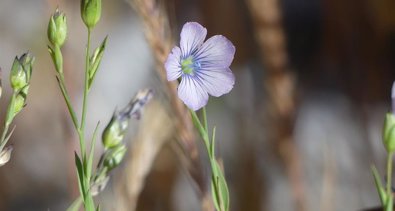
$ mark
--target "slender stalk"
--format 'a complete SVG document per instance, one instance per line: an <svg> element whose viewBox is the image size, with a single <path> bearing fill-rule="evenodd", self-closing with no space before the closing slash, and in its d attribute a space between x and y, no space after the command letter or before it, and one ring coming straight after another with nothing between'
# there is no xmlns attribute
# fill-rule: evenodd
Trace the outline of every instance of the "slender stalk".
<svg viewBox="0 0 395 211"><path fill-rule="evenodd" d="M89 73L89 55L90 49L91 35L91 31L88 27L88 36L86 52L86 59L85 74L84 91L82 113L80 129L82 131L84 131L85 127L86 112L87 106L88 89Z"/></svg>
<svg viewBox="0 0 395 211"><path fill-rule="evenodd" d="M79 130L79 125L78 120L76 116L75 112L72 106L69 94L68 93L67 89L65 85L65 81L63 73L59 74L59 85L64 97L64 99L65 101L74 126L77 131Z"/></svg>
<svg viewBox="0 0 395 211"><path fill-rule="evenodd" d="M207 118L205 105L202 110L203 114L203 117L204 127L208 135L208 127Z"/></svg>
<svg viewBox="0 0 395 211"><path fill-rule="evenodd" d="M190 109L191 116L196 128L198 129L201 136L204 142L207 149L208 154L210 157L211 159L210 147L210 143L209 139L208 132L202 124L200 120L195 111L191 110ZM203 116L205 116L205 111L204 113L203 111ZM203 118L207 119L205 117Z"/></svg>
<svg viewBox="0 0 395 211"><path fill-rule="evenodd" d="M89 72L89 60L90 44L91 34L91 30L92 29L88 28L88 34L86 52L86 57L85 76L84 87L83 100L81 121L80 130L81 134L80 139L84 140L85 136L85 128L87 103L88 92ZM86 158L85 157L86 150L85 149L85 145L81 147L81 153L82 157Z"/></svg>
<svg viewBox="0 0 395 211"><path fill-rule="evenodd" d="M386 186L387 196L392 198L392 184L391 186L392 178L392 169L393 153L391 152L389 152L387 158L387 184ZM394 210L393 209L393 206L390 206L390 211ZM387 199L387 203L393 201ZM387 206L388 208L388 205Z"/></svg>
<svg viewBox="0 0 395 211"><path fill-rule="evenodd" d="M11 111L11 107L14 106L14 102L16 97L16 93L15 91L11 97L9 104L7 108L7 112L6 115L7 115L4 121L4 126L0 139L0 152L2 151L6 144L6 143L5 139L9 129L10 124L13 118L9 118L11 114L13 116L14 114L9 113L14 111Z"/></svg>
<svg viewBox="0 0 395 211"><path fill-rule="evenodd" d="M0 143L0 152L2 152L7 142L5 140L4 142L7 133L9 129L9 125L11 124L5 123L3 131L1 136Z"/></svg>

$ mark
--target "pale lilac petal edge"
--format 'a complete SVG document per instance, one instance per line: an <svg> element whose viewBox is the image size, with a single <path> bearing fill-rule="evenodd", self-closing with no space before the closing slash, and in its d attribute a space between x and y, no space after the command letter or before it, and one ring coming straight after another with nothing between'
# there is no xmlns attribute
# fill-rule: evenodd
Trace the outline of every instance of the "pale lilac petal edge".
<svg viewBox="0 0 395 211"><path fill-rule="evenodd" d="M202 70L198 71L195 78L209 94L215 97L219 97L230 92L233 88L235 83L235 77L230 68L224 68L226 69L208 70Z"/></svg>
<svg viewBox="0 0 395 211"><path fill-rule="evenodd" d="M190 76L186 75L184 75L181 80L181 82L178 87L178 96L184 103L184 104L192 110L196 111L198 110L207 104L209 96L208 95L207 91L204 90L199 83Z"/></svg>
<svg viewBox="0 0 395 211"><path fill-rule="evenodd" d="M224 36L220 35L216 35L211 37L205 42L203 44L195 54L194 56L196 61L200 62L202 68L226 68L230 66L234 58L235 53L236 49L232 42Z"/></svg>
<svg viewBox="0 0 395 211"><path fill-rule="evenodd" d="M177 79L182 76L182 71L180 62L181 52L180 48L176 46L176 47L173 48L166 61L165 62L165 67L168 81L173 81Z"/></svg>
<svg viewBox="0 0 395 211"><path fill-rule="evenodd" d="M183 58L187 57L188 56L197 50L203 43L206 37L207 33L207 29L198 23L196 22L188 22L183 25L180 36L180 46Z"/></svg>

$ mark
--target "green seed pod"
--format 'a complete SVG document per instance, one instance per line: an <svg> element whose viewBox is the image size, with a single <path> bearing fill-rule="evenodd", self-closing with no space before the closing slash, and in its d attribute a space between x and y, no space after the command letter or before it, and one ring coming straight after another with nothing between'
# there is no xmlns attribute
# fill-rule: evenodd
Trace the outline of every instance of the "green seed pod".
<svg viewBox="0 0 395 211"><path fill-rule="evenodd" d="M27 85L26 73L25 72L23 69L23 67L18 58L16 57L12 66L11 71L10 77L11 85L14 90L18 90L22 88Z"/></svg>
<svg viewBox="0 0 395 211"><path fill-rule="evenodd" d="M55 13L51 16L49 21L48 28L47 32L49 41L55 46L57 46L62 47L66 39L67 35L67 22L65 14L57 9L56 9Z"/></svg>
<svg viewBox="0 0 395 211"><path fill-rule="evenodd" d="M100 19L101 15L101 0L81 0L81 16L86 26L90 29L92 29L97 23Z"/></svg>
<svg viewBox="0 0 395 211"><path fill-rule="evenodd" d="M10 78L11 85L14 90L14 91L18 91L25 87L29 85L32 70L32 66L34 62L34 57L31 57L28 53L24 53L20 58L17 57L15 58L11 69Z"/></svg>
<svg viewBox="0 0 395 211"><path fill-rule="evenodd" d="M103 163L104 167L106 167L108 171L110 171L119 165L122 161L126 153L127 149L125 145L120 144L114 148L113 148L106 152Z"/></svg>
<svg viewBox="0 0 395 211"><path fill-rule="evenodd" d="M390 153L395 151L395 116L391 113L387 113L385 119L384 123L383 136L383 142L385 147L387 151L388 152Z"/></svg>
<svg viewBox="0 0 395 211"><path fill-rule="evenodd" d="M14 105L13 106L14 115L15 115L21 111L25 106L26 105L26 101L28 89L28 87L26 87L16 96Z"/></svg>

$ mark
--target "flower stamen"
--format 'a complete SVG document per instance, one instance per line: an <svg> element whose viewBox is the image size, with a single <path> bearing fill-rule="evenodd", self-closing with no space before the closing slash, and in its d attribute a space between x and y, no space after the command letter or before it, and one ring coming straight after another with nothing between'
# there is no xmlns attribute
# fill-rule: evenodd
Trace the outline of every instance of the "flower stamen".
<svg viewBox="0 0 395 211"><path fill-rule="evenodd" d="M194 71L194 63L192 58L191 56L187 58L182 60L181 63L181 68L183 72L183 73L188 74L192 74Z"/></svg>

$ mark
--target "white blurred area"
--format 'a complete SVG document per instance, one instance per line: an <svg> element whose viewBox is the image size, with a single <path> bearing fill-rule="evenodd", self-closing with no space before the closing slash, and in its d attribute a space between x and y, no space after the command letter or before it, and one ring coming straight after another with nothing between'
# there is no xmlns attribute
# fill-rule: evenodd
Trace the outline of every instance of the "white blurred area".
<svg viewBox="0 0 395 211"><path fill-rule="evenodd" d="M77 142L68 134L70 130L74 133L72 126L66 127L70 122L64 102L56 82L55 70L47 50L47 26L50 15L54 12L57 6L66 13L68 24L68 37L66 43L62 49L65 62L65 77L76 111L80 111L82 100L81 90L83 81L83 71L85 63L85 46L87 34L81 19L80 19L79 1L11 0L1 0L0 5L0 66L2 70L3 95L1 99L1 116L4 114L11 92L8 79L9 71L15 56L20 55L28 50L35 58L32 80L28 97L27 106L15 120L16 130L9 143L14 145L14 151L10 163L0 169L0 210L10 209L15 210L64 210L72 201L70 193L77 187L75 181L70 181L75 175L70 169L68 162L72 156L73 151L67 142L75 141L71 146L79 151ZM101 20L92 33L92 48L97 47L105 36L109 35L106 51L89 97L87 124L88 137L90 137L98 121L101 121L100 132L110 119L115 109L125 106L139 89L147 87L156 80L154 75L151 55L145 40L141 24L128 4L123 1L103 1L104 9ZM101 152L101 144L98 140L97 152Z"/></svg>

